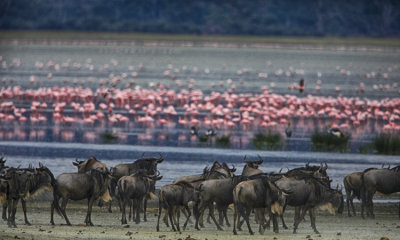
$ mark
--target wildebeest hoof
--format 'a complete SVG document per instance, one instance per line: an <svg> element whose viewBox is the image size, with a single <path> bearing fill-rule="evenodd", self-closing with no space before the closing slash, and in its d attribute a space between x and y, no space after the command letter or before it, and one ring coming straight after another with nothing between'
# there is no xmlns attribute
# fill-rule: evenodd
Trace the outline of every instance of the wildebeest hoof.
<svg viewBox="0 0 400 240"><path fill-rule="evenodd" d="M249 235L254 235L254 232L252 231L248 232L251 234Z"/></svg>
<svg viewBox="0 0 400 240"><path fill-rule="evenodd" d="M237 235L237 231L235 229L233 232L234 235Z"/></svg>

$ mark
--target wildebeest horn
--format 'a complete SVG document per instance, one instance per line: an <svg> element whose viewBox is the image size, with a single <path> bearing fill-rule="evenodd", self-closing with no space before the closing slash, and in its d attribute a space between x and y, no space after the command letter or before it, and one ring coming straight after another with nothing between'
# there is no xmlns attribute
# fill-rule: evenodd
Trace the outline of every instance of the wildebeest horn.
<svg viewBox="0 0 400 240"><path fill-rule="evenodd" d="M39 163L39 168L42 168L43 166L43 165L40 161Z"/></svg>
<svg viewBox="0 0 400 240"><path fill-rule="evenodd" d="M337 184L336 189L337 190L339 190L339 184Z"/></svg>
<svg viewBox="0 0 400 240"><path fill-rule="evenodd" d="M309 167L309 163L311 163L308 161L305 165L307 169Z"/></svg>
<svg viewBox="0 0 400 240"><path fill-rule="evenodd" d="M232 164L232 167L231 172L235 172L236 170L235 166Z"/></svg>
<svg viewBox="0 0 400 240"><path fill-rule="evenodd" d="M247 155L245 155L243 161L246 162L246 159Z"/></svg>
<svg viewBox="0 0 400 240"><path fill-rule="evenodd" d="M328 166L326 162L325 163L325 170L328 169Z"/></svg>
<svg viewBox="0 0 400 240"><path fill-rule="evenodd" d="M144 158L145 153L144 151L141 157L142 158Z"/></svg>
<svg viewBox="0 0 400 240"><path fill-rule="evenodd" d="M281 173L283 169L282 167L279 171L279 173Z"/></svg>

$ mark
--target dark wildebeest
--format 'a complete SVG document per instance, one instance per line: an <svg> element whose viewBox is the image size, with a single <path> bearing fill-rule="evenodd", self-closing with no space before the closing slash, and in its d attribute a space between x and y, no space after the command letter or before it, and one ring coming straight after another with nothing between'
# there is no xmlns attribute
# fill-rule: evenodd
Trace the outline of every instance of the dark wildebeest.
<svg viewBox="0 0 400 240"><path fill-rule="evenodd" d="M36 196L44 191L49 190L53 190L55 186L55 180L54 176L50 170L46 167L39 163L39 168L25 170L32 172L32 175L31 180L29 183L29 189L28 191L29 195L25 198L21 198L21 202L24 214L25 224L30 225L30 224L27 218L26 209L26 199L32 197Z"/></svg>
<svg viewBox="0 0 400 240"><path fill-rule="evenodd" d="M222 230L222 229L215 219L213 208L214 208L214 201L217 207L222 213L220 216L220 225L223 220L223 216L226 220L229 227L229 222L226 215L226 211L229 205L233 203L233 190L238 183L244 180L247 180L247 177L241 176L233 176L233 177L221 179L212 179L203 181L196 189L199 193L199 206L198 208L199 214L196 218L195 228L200 230L198 226L200 214L201 215L207 206L208 206L210 215L216 226L218 230Z"/></svg>
<svg viewBox="0 0 400 240"><path fill-rule="evenodd" d="M184 224L183 229L185 230L187 224L190 216L191 216L191 212L188 205L192 201L196 203L193 209L194 215L197 216L198 214L197 206L198 198L198 194L195 189L191 184L184 182L178 182L180 183L166 185L161 188L159 192L159 204L158 219L157 223L156 230L159 231L159 225L161 214L162 209L165 209L168 215L173 231L177 231L181 232L179 224L179 211L175 211L177 207L184 207L188 213L188 215Z"/></svg>
<svg viewBox="0 0 400 240"><path fill-rule="evenodd" d="M88 160L84 161L79 161L76 159L74 163L72 164L78 168L78 173L84 173L89 171L92 169L96 169L105 172L109 171L108 170L107 166L103 163L92 156Z"/></svg>
<svg viewBox="0 0 400 240"><path fill-rule="evenodd" d="M128 176L124 176L119 179L117 184L118 188L119 195L122 202L121 205L122 216L121 220L122 224L127 224L126 216L125 212L126 204L130 204L131 200L134 208L134 213L136 213L136 224L140 223L140 207L143 200L151 191L154 195L154 190L155 182L161 179L163 176L155 175L148 175L142 172L141 170L136 173ZM144 206L144 215L146 212L146 206Z"/></svg>
<svg viewBox="0 0 400 240"><path fill-rule="evenodd" d="M54 211L54 207L58 208L58 203L60 197L62 199L61 212L67 224L67 225L71 225L65 211L68 200L79 200L88 199L88 209L86 217L85 222L87 226L93 226L91 219L91 214L93 202L100 197L106 202L112 199L111 198L107 190L110 178L109 172L100 171L96 169L93 169L85 173L66 173L59 175L56 179L55 192L55 196L51 206L51 224L54 225L54 221L53 217Z"/></svg>
<svg viewBox="0 0 400 240"><path fill-rule="evenodd" d="M373 197L376 191L385 194L389 194L397 192L400 192L400 165L390 169L370 169L363 172L361 179L361 197L362 201L361 208L361 214L364 219L364 206L366 206L366 210L372 218L374 218L373 207ZM399 204L399 217L400 215L400 202Z"/></svg>
<svg viewBox="0 0 400 240"><path fill-rule="evenodd" d="M246 222L251 235L255 234L250 227L249 216L252 209L256 209L256 214L258 221L260 235L264 232L265 228L264 221L264 209L266 209L273 215L274 232L279 232L276 216L282 214L285 201L284 193L266 176L258 176L257 178L239 183L233 190L234 204L234 214L233 233L237 235L236 227L238 223L238 213L242 216Z"/></svg>
<svg viewBox="0 0 400 240"><path fill-rule="evenodd" d="M189 176L184 176L177 179L172 183L177 183L182 181L190 183L195 187L197 187L202 181L212 179L223 179L233 177L236 170L234 166L230 169L226 163L221 164L217 161L215 161L211 167L205 167L202 174L193 175ZM226 209L222 209L217 207L217 209L219 212L219 216L220 220L223 218L223 215L226 215ZM200 219L200 227L204 227L202 218L203 214L201 214ZM167 225L168 221L167 218L164 218L164 221ZM220 221L221 226L222 222ZM229 225L229 222L226 223ZM184 210L183 213L185 213ZM208 221L209 223L209 218Z"/></svg>
<svg viewBox="0 0 400 240"><path fill-rule="evenodd" d="M121 210L121 206L119 197L115 192L118 180L124 176L128 176L137 172L137 171L141 171L149 175L153 175L157 174L157 165L163 162L163 158L161 154L159 158L152 157L148 157L144 158L144 153L140 159L136 160L132 163L125 163L119 164L111 168L110 171L113 178L110 185L111 191L110 190L111 195L116 197L119 203L120 208ZM147 201L151 196L147 196L144 200L144 205L147 205ZM112 213L111 207L112 203L110 202L108 211ZM146 213L144 213L144 221L147 221Z"/></svg>
<svg viewBox="0 0 400 240"><path fill-rule="evenodd" d="M9 227L16 227L15 218L17 204L19 199L25 199L29 197L29 190L30 182L32 179L33 174L29 171L27 171L15 168L9 168L5 174L1 178L6 180L7 188L7 194L6 192L7 197L8 215L7 222Z"/></svg>
<svg viewBox="0 0 400 240"><path fill-rule="evenodd" d="M255 161L246 161L246 155L243 160L245 162L245 166L243 168L242 172L242 176L250 176L259 174L263 173L262 170L258 169L259 165L260 165L264 162L263 161L259 155L259 160Z"/></svg>
<svg viewBox="0 0 400 240"><path fill-rule="evenodd" d="M316 228L315 219L315 207L318 207L322 209L327 209L331 214L342 213L343 209L343 196L340 191L331 189L327 184L313 177L304 177L300 179L293 177L287 177L285 176L275 182L278 187L287 194L286 199L287 205L297 207L294 222L294 228L293 233L296 233L299 224L304 218L307 211L309 211L311 222L311 226L316 233L319 233Z"/></svg>

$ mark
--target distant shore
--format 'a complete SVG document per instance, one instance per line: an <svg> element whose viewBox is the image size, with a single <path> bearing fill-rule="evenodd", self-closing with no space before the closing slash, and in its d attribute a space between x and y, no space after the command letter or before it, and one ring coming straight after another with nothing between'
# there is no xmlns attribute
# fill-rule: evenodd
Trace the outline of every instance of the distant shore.
<svg viewBox="0 0 400 240"><path fill-rule="evenodd" d="M366 49L371 50L400 49L400 41L395 38L376 38L354 37L341 38L337 37L301 37L249 36L236 36L206 35L172 34L128 33L96 32L51 31L20 31L16 30L4 31L0 31L0 42L8 42L18 40L35 42L39 43L44 41L48 43L55 42L59 40L66 41L62 44L67 44L69 40L73 44L83 43L95 40L103 43L108 41L123 45L135 43L139 45L154 44L167 46L174 45L193 46L226 47L255 47L278 48L308 48L323 49L338 48L359 50Z"/></svg>

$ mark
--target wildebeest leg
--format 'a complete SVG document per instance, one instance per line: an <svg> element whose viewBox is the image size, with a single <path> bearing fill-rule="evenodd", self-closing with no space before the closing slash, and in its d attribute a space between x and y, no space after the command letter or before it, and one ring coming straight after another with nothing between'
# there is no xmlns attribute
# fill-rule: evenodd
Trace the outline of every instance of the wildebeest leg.
<svg viewBox="0 0 400 240"><path fill-rule="evenodd" d="M25 200L21 199L21 203L24 215L25 224L27 225L31 225L27 218L27 213L26 204Z"/></svg>
<svg viewBox="0 0 400 240"><path fill-rule="evenodd" d="M295 211L299 211L299 214L295 214L294 228L293 233L296 233L296 231L300 222L304 219L306 213L309 208L309 206L305 205L300 209L299 207L296 207ZM296 219L296 215L298 215L297 217Z"/></svg>
<svg viewBox="0 0 400 240"><path fill-rule="evenodd" d="M367 200L369 203L369 209L371 218L375 218L375 216L373 210L373 197L375 193L375 191L373 192L369 192L369 194L367 196Z"/></svg>
<svg viewBox="0 0 400 240"><path fill-rule="evenodd" d="M145 197L143 201L143 211L144 219L143 217L144 222L147 222L146 209L147 211L147 198Z"/></svg>
<svg viewBox="0 0 400 240"><path fill-rule="evenodd" d="M171 225L171 226L174 232L175 230L176 232L176 229L174 225L174 221L173 216L174 213L173 213L175 209L173 208L175 207L170 206L167 211L168 213L169 218Z"/></svg>
<svg viewBox="0 0 400 240"><path fill-rule="evenodd" d="M159 202L158 217L156 229L158 233L159 229L159 224L162 211L162 205L160 204L162 204L160 200Z"/></svg>
<svg viewBox="0 0 400 240"><path fill-rule="evenodd" d="M2 211L2 219L6 221L7 219L7 203L4 203L2 206L3 210Z"/></svg>
<svg viewBox="0 0 400 240"><path fill-rule="evenodd" d="M214 212L214 206L212 202L209 206L210 206L209 209L209 214L211 217L211 218L214 222L217 228L217 229L222 231L223 230L219 225L215 217Z"/></svg>
<svg viewBox="0 0 400 240"><path fill-rule="evenodd" d="M265 230L264 223L264 219L265 209L260 208L256 208L258 209L255 209L255 215L259 225L259 233L262 234L263 234Z"/></svg>
<svg viewBox="0 0 400 240"><path fill-rule="evenodd" d="M136 212L136 216L135 223L138 224L140 223L140 214L141 202L143 202L143 199L136 199L133 201L135 204L134 208Z"/></svg>
<svg viewBox="0 0 400 240"><path fill-rule="evenodd" d="M311 226L316 234L319 234L319 232L316 228L316 219L315 210L316 209L313 208L309 209L310 220L311 222Z"/></svg>
<svg viewBox="0 0 400 240"><path fill-rule="evenodd" d="M227 226L230 227L230 223L227 216L227 212L228 208L224 208L226 209L223 209L223 212L222 210L226 223Z"/></svg>
<svg viewBox="0 0 400 240"><path fill-rule="evenodd" d="M88 201L88 209L86 218L85 222L87 226L93 226L93 224L91 220L91 216L92 208L94 202L94 198L92 197L93 198L89 198Z"/></svg>
<svg viewBox="0 0 400 240"><path fill-rule="evenodd" d="M355 199L355 195L353 194L350 199L350 203L353 211L353 215L356 216L356 213L355 208L353 202L354 197Z"/></svg>
<svg viewBox="0 0 400 240"><path fill-rule="evenodd" d="M169 227L168 216L168 209L165 209L164 217L163 218L163 222L165 223L166 227Z"/></svg>
<svg viewBox="0 0 400 240"><path fill-rule="evenodd" d="M185 209L187 213L187 217L185 222L183 226L183 230L186 230L186 227L189 221L191 214L191 212L188 206L185 206L184 209Z"/></svg>
<svg viewBox="0 0 400 240"><path fill-rule="evenodd" d="M178 209L174 212L175 218L175 222L178 232L181 233L179 222L180 216L180 209Z"/></svg>
<svg viewBox="0 0 400 240"><path fill-rule="evenodd" d="M246 208L245 212L245 216L243 216L244 220L245 220L248 227L249 233L252 235L254 235L254 233L251 228L249 221L249 216L251 212L252 209L248 208Z"/></svg>
<svg viewBox="0 0 400 240"><path fill-rule="evenodd" d="M350 203L351 193L350 191L346 189L346 201L348 212L348 216L351 217L350 208Z"/></svg>
<svg viewBox="0 0 400 240"><path fill-rule="evenodd" d="M8 227L16 227L15 219L15 215L17 206L18 198L17 200L11 199L8 202Z"/></svg>
<svg viewBox="0 0 400 240"><path fill-rule="evenodd" d="M236 230L238 215L237 210L235 205L234 208L233 218L234 216L233 224L233 231L234 235L237 235L237 231Z"/></svg>
<svg viewBox="0 0 400 240"><path fill-rule="evenodd" d="M66 214L66 206L68 202L68 199L66 198L62 198L61 209L60 209L63 216L66 221L67 226L68 225L72 225L71 224Z"/></svg>
<svg viewBox="0 0 400 240"><path fill-rule="evenodd" d="M121 213L122 213L121 220L121 224L127 224L126 215L126 203L125 201L121 201L120 203Z"/></svg>

